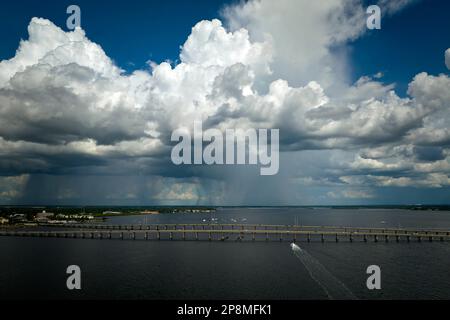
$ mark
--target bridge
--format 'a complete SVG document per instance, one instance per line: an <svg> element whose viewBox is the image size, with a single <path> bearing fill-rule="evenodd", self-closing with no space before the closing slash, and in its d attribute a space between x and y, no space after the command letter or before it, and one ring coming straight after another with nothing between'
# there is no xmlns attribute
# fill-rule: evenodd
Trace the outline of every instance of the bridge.
<svg viewBox="0 0 450 320"><path fill-rule="evenodd" d="M0 237L21 237L54 238L134 240L172 241L176 240L187 241L255 241L324 242L357 242L378 242L382 241L387 242L435 241L446 242L450 240L450 230L434 229L381 228L330 226L302 226L251 224L168 224L140 225L87 224L68 224L62 225L46 224L40 225L39 230L0 230Z"/></svg>

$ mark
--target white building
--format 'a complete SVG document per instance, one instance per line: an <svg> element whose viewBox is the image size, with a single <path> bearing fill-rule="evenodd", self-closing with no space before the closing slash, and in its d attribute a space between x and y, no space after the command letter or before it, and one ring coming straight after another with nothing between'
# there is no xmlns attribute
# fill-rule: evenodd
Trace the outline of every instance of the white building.
<svg viewBox="0 0 450 320"><path fill-rule="evenodd" d="M49 213L44 210L41 212L36 214L36 216L35 220L38 222L48 222L49 218L55 217L53 213Z"/></svg>

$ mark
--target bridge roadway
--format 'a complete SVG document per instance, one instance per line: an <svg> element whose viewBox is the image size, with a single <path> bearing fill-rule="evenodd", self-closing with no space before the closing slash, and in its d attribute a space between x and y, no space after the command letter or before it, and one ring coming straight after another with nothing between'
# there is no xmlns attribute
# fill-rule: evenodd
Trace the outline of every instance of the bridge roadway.
<svg viewBox="0 0 450 320"><path fill-rule="evenodd" d="M364 242L372 241L376 242L383 241L407 242L414 241L450 241L450 231L433 229L410 229L338 227L326 226L292 226L270 225L193 224L135 225L108 225L78 224L61 226L49 225L41 225L48 230L14 231L0 230L0 236L8 237L37 237L91 239L144 240L182 240L186 241L193 240L222 241L284 241L297 242L301 241L308 242L316 241L323 242L338 242L342 241L351 242L357 241ZM57 227L65 230L51 230Z"/></svg>
<svg viewBox="0 0 450 320"><path fill-rule="evenodd" d="M388 228L364 227L336 226L317 226L283 225L249 224L154 224L124 225L102 224L94 224L87 223L83 224L68 224L64 225L42 224L42 226L49 227L60 227L72 229L85 229L108 230L192 230L204 230L208 229L215 230L268 230L293 231L313 231L317 232L321 231L336 232L373 233L377 233L422 234L429 235L429 234L450 236L450 230L436 229Z"/></svg>

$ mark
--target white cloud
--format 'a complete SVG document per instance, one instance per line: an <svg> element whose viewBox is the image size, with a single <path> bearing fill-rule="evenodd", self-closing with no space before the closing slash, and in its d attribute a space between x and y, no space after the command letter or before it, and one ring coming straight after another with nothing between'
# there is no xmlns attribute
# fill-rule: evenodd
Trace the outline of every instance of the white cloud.
<svg viewBox="0 0 450 320"><path fill-rule="evenodd" d="M272 67L273 73L271 80L279 78L287 80L293 86L303 86L312 81L318 81L325 90L329 91L333 96L350 85L350 78L351 68L345 45L348 41L353 40L363 35L367 31L366 24L366 7L360 0L334 0L320 1L298 0L251 0L225 8L223 14L227 23L233 31L245 27L249 32L252 39L260 41L270 39L274 52ZM415 1L413 0L379 0L378 4L382 10L383 14L390 15L394 14Z"/></svg>
<svg viewBox="0 0 450 320"><path fill-rule="evenodd" d="M398 177L386 176L365 175L353 176L344 176L339 179L345 183L345 184L354 187L358 186L363 187L398 187L405 188L403 187L426 188L440 188L450 186L450 179L447 173L430 173L424 175L408 177L402 176Z"/></svg>
<svg viewBox="0 0 450 320"><path fill-rule="evenodd" d="M408 93L414 98L417 108L422 108L426 112L420 127L410 133L409 139L415 143L422 145L430 144L432 145L447 144L450 140L449 124L450 122L450 108L449 104L450 98L450 78L446 75L442 74L438 76L433 76L426 73L419 73L409 85Z"/></svg>
<svg viewBox="0 0 450 320"><path fill-rule="evenodd" d="M180 56L182 63L189 65L200 65L206 68L211 67L215 68L232 66L237 63L241 63L250 66L254 70L261 66L263 72L270 72L269 65L271 58L271 48L269 43L250 42L248 31L245 29L240 29L233 32L227 32L222 26L222 22L217 19L210 21L200 21L192 30L192 32L183 46Z"/></svg>
<svg viewBox="0 0 450 320"><path fill-rule="evenodd" d="M91 69L104 76L110 77L119 75L120 71L105 54L101 47L89 41L86 37L84 31L78 28L72 32L64 32L60 28L56 28L54 24L45 19L33 18L28 27L29 39L21 42L15 57L9 60L2 61L0 64L0 87L4 86L16 73L25 71L26 68L37 64L46 64L52 67L74 63Z"/></svg>
<svg viewBox="0 0 450 320"><path fill-rule="evenodd" d="M350 39L354 39L365 31L365 12L363 6L356 1L331 0L327 1L290 0L270 1L264 0L244 2L240 5L234 5L223 10L228 24L234 30L244 27L248 29L252 38L260 41L268 39L273 43L274 53L274 60L272 66L274 73L272 79L281 78L296 86L303 86L313 80L321 83L324 88L339 87L341 83L347 83L349 79L347 72L347 60L345 55L332 53L331 46L343 43Z"/></svg>

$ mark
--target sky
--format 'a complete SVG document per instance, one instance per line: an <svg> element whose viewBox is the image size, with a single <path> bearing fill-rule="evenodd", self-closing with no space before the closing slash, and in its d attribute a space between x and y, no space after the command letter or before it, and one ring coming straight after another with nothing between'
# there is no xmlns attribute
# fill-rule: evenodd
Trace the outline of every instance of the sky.
<svg viewBox="0 0 450 320"><path fill-rule="evenodd" d="M319 1L296 0L202 1L77 1L81 11L81 29L68 30L66 25L68 1L18 1L2 4L0 58L0 204L50 205L315 205L450 204L450 49L450 20L446 17L450 4L443 0L341 0ZM182 126L192 130L195 120L202 120L208 128L263 128L280 130L280 170L276 176L261 176L256 166L175 166L171 160L171 133ZM368 30L366 8L375 3L382 9L381 30Z"/></svg>

